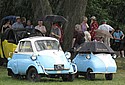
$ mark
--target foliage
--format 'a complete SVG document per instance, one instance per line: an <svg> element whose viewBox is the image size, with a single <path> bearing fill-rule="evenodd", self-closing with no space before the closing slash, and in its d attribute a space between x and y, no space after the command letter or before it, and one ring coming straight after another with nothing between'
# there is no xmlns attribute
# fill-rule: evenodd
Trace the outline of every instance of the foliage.
<svg viewBox="0 0 125 85"><path fill-rule="evenodd" d="M124 18L125 12L125 1L123 0L0 0L0 19L1 19L6 16L10 15L14 15L23 16L27 18L27 19L31 19L32 21L36 23L37 19L41 18L46 15L53 14L61 15L68 19L68 24L66 24L64 31L65 34L64 35L65 41L63 45L64 45L65 49L66 49L70 48L73 35L73 31L75 24L79 23L79 25L82 21L82 16L84 16L86 10L86 15L89 19L90 21L90 17L93 15L97 17L97 21L98 21L100 25L102 19L107 19L109 24L115 28L118 24L123 30L124 26L125 20ZM69 33L69 32L71 32L70 36ZM87 4L87 9L86 7Z"/></svg>
<svg viewBox="0 0 125 85"><path fill-rule="evenodd" d="M11 15L17 15L23 17L27 17L25 18L32 20L35 24L36 22L39 18L45 17L43 16L52 14L61 15L68 19L68 21L69 21L64 30L64 40L65 40L63 44L65 49L67 49L71 47L71 44L73 35L74 27L76 23L81 23L82 20L81 17L84 16L87 3L88 0L8 0L10 1L6 0L1 0L0 5L1 9L0 7L1 16L0 14L0 19L1 19L6 16ZM47 28L48 33L50 30L50 28ZM69 32L71 32L70 36L69 33Z"/></svg>
<svg viewBox="0 0 125 85"><path fill-rule="evenodd" d="M88 0L88 6L87 4L86 14L89 18L93 15L97 17L97 18L100 23L102 19L107 19L110 24L114 27L116 27L118 24L120 27L124 27L123 26L125 22L125 17L124 19L125 11L124 13L125 9L124 10L125 6L125 1L123 0Z"/></svg>
<svg viewBox="0 0 125 85"><path fill-rule="evenodd" d="M53 14L60 15L64 14L63 13L62 8L63 8L64 0L49 0L50 5L52 9Z"/></svg>
<svg viewBox="0 0 125 85"><path fill-rule="evenodd" d="M13 15L21 16L22 17L26 17L27 19L36 20L44 15L49 14L51 14L51 7L50 9L48 0L35 0L37 1L31 0L9 0L11 1L5 0L1 0L0 3L0 7L1 7L0 11L1 15L0 13L0 19L1 19L6 16Z"/></svg>

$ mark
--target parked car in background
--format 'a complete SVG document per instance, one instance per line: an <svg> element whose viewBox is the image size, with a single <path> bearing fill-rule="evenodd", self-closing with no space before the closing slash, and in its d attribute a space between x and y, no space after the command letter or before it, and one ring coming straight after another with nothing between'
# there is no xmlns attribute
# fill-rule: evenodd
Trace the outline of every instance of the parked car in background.
<svg viewBox="0 0 125 85"><path fill-rule="evenodd" d="M112 80L113 78L113 73L116 73L117 69L116 63L114 59L117 56L114 53L114 52L110 47L103 43L99 42L86 42L77 49L78 53L73 60L73 61L77 66L78 69L77 78L79 74L80 75L86 76L84 77L89 80L94 80L95 78L95 74L105 74L106 81L107 80Z"/></svg>
<svg viewBox="0 0 125 85"><path fill-rule="evenodd" d="M7 65L8 73L8 75L13 77L15 78L24 76L25 77L29 80L32 81L40 81L41 77L45 77L44 76L52 78L60 78L60 76L63 80L64 81L73 81L74 79L74 75L77 71L77 67L73 62L72 64L70 59L69 59L71 55L69 52L65 52L64 54L63 50L62 50L58 40L54 38L48 37L40 37L36 36L38 37L33 37L25 38L19 41L19 42L14 54L13 53L12 59L10 58Z"/></svg>

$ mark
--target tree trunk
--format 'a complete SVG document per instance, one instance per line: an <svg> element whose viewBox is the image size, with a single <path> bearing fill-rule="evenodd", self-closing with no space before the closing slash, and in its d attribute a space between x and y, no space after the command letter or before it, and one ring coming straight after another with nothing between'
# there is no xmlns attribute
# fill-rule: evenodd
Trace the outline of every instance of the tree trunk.
<svg viewBox="0 0 125 85"><path fill-rule="evenodd" d="M42 18L43 16L52 14L52 9L51 8L48 0L32 0L32 8L34 12L34 13L33 17L34 15L34 20L37 20L38 18Z"/></svg>
<svg viewBox="0 0 125 85"><path fill-rule="evenodd" d="M82 18L85 14L86 7L87 3L88 0L65 0L64 2L64 6L63 11L64 9L64 15L68 20L68 22L64 31L64 42L63 47L64 45L64 50L69 50L71 48L72 38L73 40L73 35L75 24L80 24L82 22Z"/></svg>
<svg viewBox="0 0 125 85"><path fill-rule="evenodd" d="M64 50L71 48L71 44L73 36L74 27L76 23L81 23L82 17L83 16L85 15L85 11L87 3L88 0L1 0L0 3L0 14L1 12L0 18L2 18L9 15L16 15L25 17L29 19L33 20L33 22L37 22L38 19L41 18L46 15L52 14L54 11L54 14L58 14L63 16L67 18L68 19L68 23L66 24L66 28L64 30L64 45L63 43Z"/></svg>

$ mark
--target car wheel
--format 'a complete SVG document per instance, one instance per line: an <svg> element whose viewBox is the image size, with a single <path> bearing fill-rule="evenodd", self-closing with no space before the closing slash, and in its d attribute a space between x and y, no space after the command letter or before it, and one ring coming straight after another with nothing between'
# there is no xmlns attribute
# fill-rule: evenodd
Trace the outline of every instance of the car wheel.
<svg viewBox="0 0 125 85"><path fill-rule="evenodd" d="M36 82L40 81L41 76L40 76L35 68L30 68L28 71L27 75L27 79L30 81Z"/></svg>
<svg viewBox="0 0 125 85"><path fill-rule="evenodd" d="M90 73L90 72L94 72L90 69L88 70L87 71L86 76L85 76L87 80L94 80L95 78L95 74L94 73Z"/></svg>
<svg viewBox="0 0 125 85"><path fill-rule="evenodd" d="M75 77L75 75L71 74L67 75L62 76L63 81L73 81Z"/></svg>
<svg viewBox="0 0 125 85"><path fill-rule="evenodd" d="M113 74L111 73L109 74L105 74L106 81L107 80L112 80L113 78Z"/></svg>

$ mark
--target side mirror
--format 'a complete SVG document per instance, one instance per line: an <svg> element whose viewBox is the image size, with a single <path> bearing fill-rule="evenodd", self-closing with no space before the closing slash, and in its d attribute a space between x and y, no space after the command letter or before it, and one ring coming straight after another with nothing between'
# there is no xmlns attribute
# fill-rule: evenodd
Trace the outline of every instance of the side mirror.
<svg viewBox="0 0 125 85"><path fill-rule="evenodd" d="M65 52L65 57L69 59L71 57L71 53L69 52Z"/></svg>

